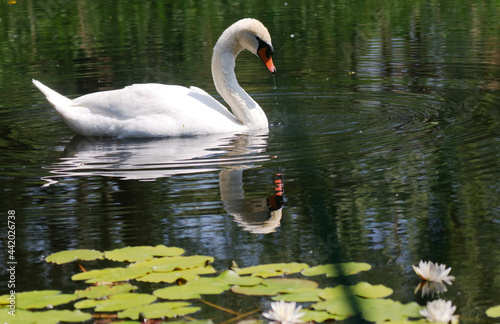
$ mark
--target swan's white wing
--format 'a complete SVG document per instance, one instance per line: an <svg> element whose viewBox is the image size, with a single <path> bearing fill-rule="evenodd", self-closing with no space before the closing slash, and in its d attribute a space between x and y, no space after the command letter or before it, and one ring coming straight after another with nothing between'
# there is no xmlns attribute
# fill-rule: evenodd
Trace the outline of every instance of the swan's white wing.
<svg viewBox="0 0 500 324"><path fill-rule="evenodd" d="M82 130L93 129L92 134L99 134L123 137L173 136L184 135L230 132L243 126L223 105L199 88L189 88L173 85L151 84L136 84L121 89L94 93L82 96L73 100L73 106L88 109L87 119L89 123L85 123L85 118L76 121L72 128Z"/></svg>
<svg viewBox="0 0 500 324"><path fill-rule="evenodd" d="M207 92L200 88L191 85L190 89L192 92L190 95L194 98L195 98L209 107L219 112L223 115L224 115L228 118L234 118L234 115L224 106L218 101L207 93Z"/></svg>
<svg viewBox="0 0 500 324"><path fill-rule="evenodd" d="M99 114L119 119L125 119L141 116L166 113L167 114L185 114L192 110L197 111L203 108L212 109L229 117L228 110L205 92L197 87L193 90L182 86L174 85L152 84L136 84L117 90L105 91L88 94L72 100L76 105L88 108L92 114Z"/></svg>

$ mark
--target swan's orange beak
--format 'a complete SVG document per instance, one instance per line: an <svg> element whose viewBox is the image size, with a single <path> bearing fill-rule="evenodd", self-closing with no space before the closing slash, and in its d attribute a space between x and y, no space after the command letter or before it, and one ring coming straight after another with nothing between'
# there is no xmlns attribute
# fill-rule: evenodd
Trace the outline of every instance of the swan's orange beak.
<svg viewBox="0 0 500 324"><path fill-rule="evenodd" d="M261 59L264 63L270 72L274 74L276 71L276 69L273 63L272 59L270 55L268 57L268 49L269 48L263 47L258 50L258 54Z"/></svg>

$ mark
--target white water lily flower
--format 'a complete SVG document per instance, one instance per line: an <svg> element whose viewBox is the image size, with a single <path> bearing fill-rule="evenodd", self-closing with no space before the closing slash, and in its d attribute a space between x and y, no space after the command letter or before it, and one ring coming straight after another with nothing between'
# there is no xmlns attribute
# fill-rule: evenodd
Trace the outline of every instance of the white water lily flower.
<svg viewBox="0 0 500 324"><path fill-rule="evenodd" d="M456 278L450 275L451 267L446 269L446 267L444 264L438 265L438 263L434 263L430 261L426 262L421 260L418 267L412 265L413 268L417 275L423 279L428 281L439 282L444 282L450 285L453 284L450 282Z"/></svg>
<svg viewBox="0 0 500 324"><path fill-rule="evenodd" d="M263 316L271 320L273 324L284 324L303 323L303 321L299 319L306 314L301 312L302 306L299 305L296 309L296 303L294 302L288 303L282 300L280 301L271 303L272 310L266 313L263 313Z"/></svg>
<svg viewBox="0 0 500 324"><path fill-rule="evenodd" d="M428 321L433 322L441 322L448 323L450 322L454 324L458 322L459 315L453 315L456 309L456 306L452 306L452 302L439 299L431 302L428 302L426 307L420 311L420 314L425 317Z"/></svg>

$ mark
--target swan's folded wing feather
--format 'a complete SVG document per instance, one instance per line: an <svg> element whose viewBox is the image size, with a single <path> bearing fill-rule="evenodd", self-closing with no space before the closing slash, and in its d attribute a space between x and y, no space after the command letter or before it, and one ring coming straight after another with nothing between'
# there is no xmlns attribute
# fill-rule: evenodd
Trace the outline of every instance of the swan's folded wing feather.
<svg viewBox="0 0 500 324"><path fill-rule="evenodd" d="M170 101L175 101L175 97L171 100L169 100L169 94L176 95L186 88L179 86L168 86L152 84L136 84L120 89L93 93L79 97L73 100L74 103L80 106L88 108L92 114L96 114L118 119L123 120L146 115L151 115L164 112L172 108Z"/></svg>
<svg viewBox="0 0 500 324"><path fill-rule="evenodd" d="M119 90L113 90L94 93L82 96L73 100L74 104L88 108L93 114L97 114L122 120L144 116L151 116L157 114L169 115L177 118L181 115L187 116L191 115L195 117L201 113L206 114L211 114L210 109L222 115L234 122L238 122L236 118L220 103L200 88L194 87L188 88L176 85L150 84L135 84Z"/></svg>
<svg viewBox="0 0 500 324"><path fill-rule="evenodd" d="M224 106L221 103L211 96L205 91L200 88L193 86L192 85L189 89L191 90L190 96L198 100L204 104L208 107L222 114L226 117L230 119L234 119L236 122L236 119L232 113Z"/></svg>

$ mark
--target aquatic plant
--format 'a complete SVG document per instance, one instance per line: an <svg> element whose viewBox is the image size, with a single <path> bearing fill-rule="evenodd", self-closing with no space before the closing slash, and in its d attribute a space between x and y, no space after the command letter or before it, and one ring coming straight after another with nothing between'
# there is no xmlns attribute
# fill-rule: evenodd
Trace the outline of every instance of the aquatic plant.
<svg viewBox="0 0 500 324"><path fill-rule="evenodd" d="M321 322L328 320L339 320L358 315L370 322L399 321L423 317L420 313L422 307L414 302L403 304L387 298L393 290L382 285L373 285L362 281L352 285L337 285L333 287L319 287L318 282L303 277L325 276L330 277L351 276L371 269L370 264L359 262L329 264L312 267L304 263L280 263L259 265L243 268L235 266L233 270L217 271L212 265L214 257L201 255L184 256L184 249L159 245L128 247L103 252L92 250L73 250L54 253L45 258L47 262L61 264L77 261L105 260L123 263L116 266L85 271L73 275L71 280L87 282L89 288L76 290L72 295L53 290L18 293L17 315L14 319L5 312L0 312L0 322L19 323L41 323L78 322L96 318L107 323L125 319L136 321L154 320L156 324L168 319L179 318L193 321L190 315L199 312L206 305L232 315L234 320L262 313L259 308L243 314L215 305L204 299L204 295L233 294L235 298L247 298L244 296L259 296L272 299L271 310L263 313L263 317L280 323ZM133 280L166 285L151 292L140 292ZM8 310L9 295L0 296L0 306ZM75 310L57 310L52 308L72 302ZM313 303L306 309L296 303ZM211 320L203 320L198 323L211 323Z"/></svg>
<svg viewBox="0 0 500 324"><path fill-rule="evenodd" d="M458 323L459 316L454 314L457 306L453 306L451 301L447 301L440 299L432 301L428 302L426 307L420 311L421 315L425 317L428 321L433 322L453 323Z"/></svg>
<svg viewBox="0 0 500 324"><path fill-rule="evenodd" d="M290 302L290 303L283 301L279 301L271 303L272 310L268 312L263 313L263 316L271 320L271 323L282 324L304 323L300 318L306 314L303 312L301 312L302 306L296 306L296 302Z"/></svg>
<svg viewBox="0 0 500 324"><path fill-rule="evenodd" d="M500 305L495 306L491 307L486 310L486 315L490 317L496 318L500 318Z"/></svg>
<svg viewBox="0 0 500 324"><path fill-rule="evenodd" d="M424 280L434 282L439 282L437 283L446 282L449 286L456 277L449 275L452 267L448 268L443 264L438 265L438 263L434 263L430 261L423 261L421 260L418 266L412 266L417 275Z"/></svg>

